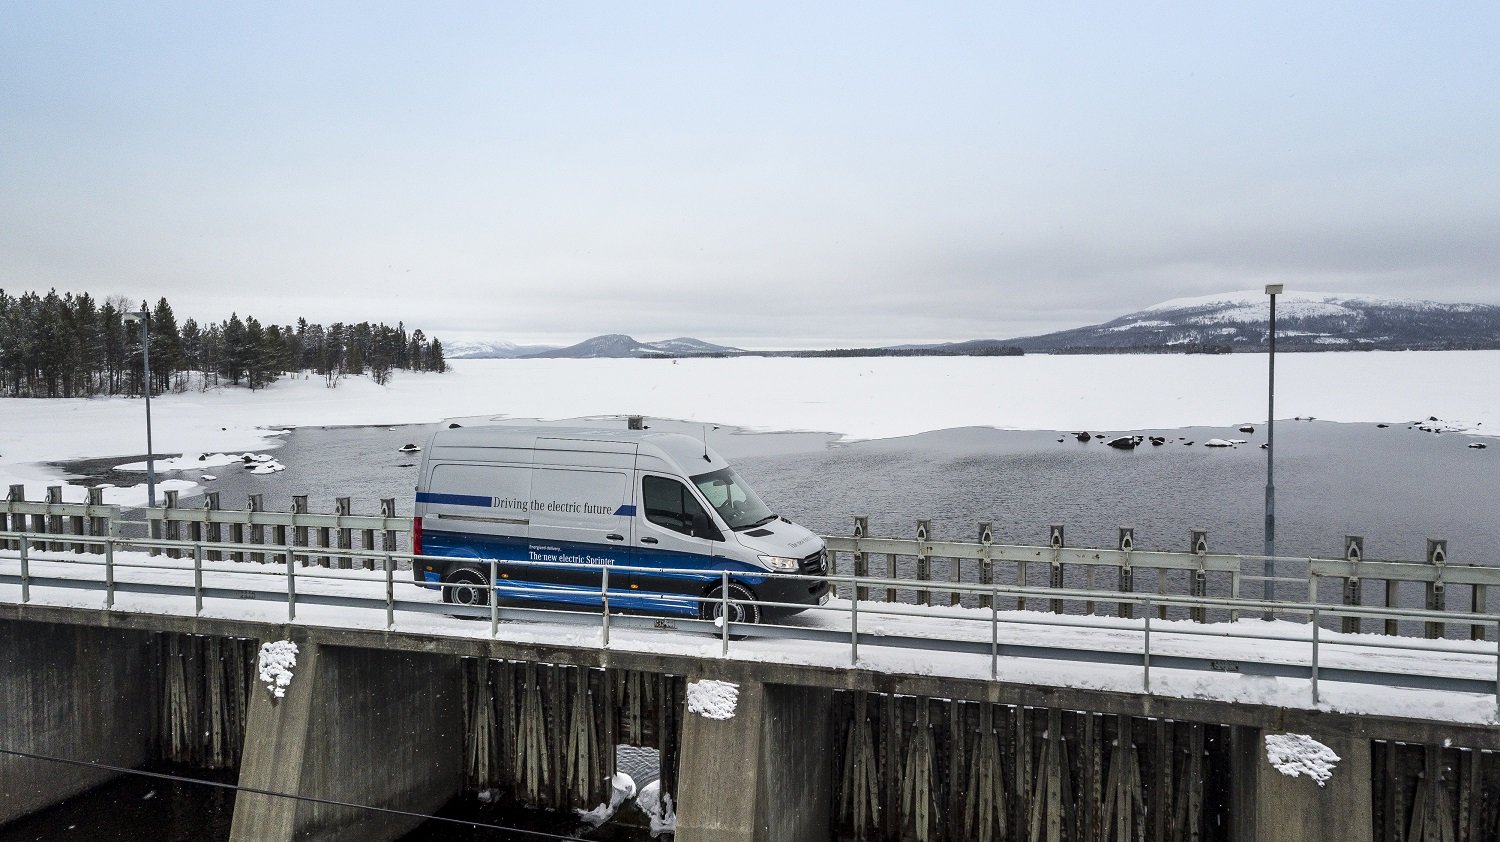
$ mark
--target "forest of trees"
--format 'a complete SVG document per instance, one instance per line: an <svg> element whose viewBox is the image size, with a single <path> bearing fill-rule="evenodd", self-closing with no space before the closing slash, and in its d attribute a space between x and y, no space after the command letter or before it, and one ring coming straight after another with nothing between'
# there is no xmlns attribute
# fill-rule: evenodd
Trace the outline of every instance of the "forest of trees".
<svg viewBox="0 0 1500 842"><path fill-rule="evenodd" d="M0 288L0 395L15 397L76 397L142 393L141 328L121 321L127 311L149 311L151 393L210 389L225 384L262 388L288 372L313 372L333 387L345 375L369 374L376 383L385 384L395 369L441 372L447 370L441 343L420 331L369 323L320 325L299 318L295 325L265 325L253 317L234 314L222 322L201 324L190 318L180 324L164 296L151 306L114 295L100 302L88 294L26 292L13 297Z"/></svg>

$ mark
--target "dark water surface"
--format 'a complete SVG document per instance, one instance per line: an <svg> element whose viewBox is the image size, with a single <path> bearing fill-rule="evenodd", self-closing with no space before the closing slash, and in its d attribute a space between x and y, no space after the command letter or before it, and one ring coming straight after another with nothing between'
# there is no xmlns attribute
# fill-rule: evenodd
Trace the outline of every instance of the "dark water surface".
<svg viewBox="0 0 1500 842"><path fill-rule="evenodd" d="M917 518L929 518L938 539L973 540L979 521L993 521L997 543L1045 544L1048 524L1064 523L1069 546L1114 546L1118 526L1134 526L1140 549L1187 550L1191 528L1206 528L1215 552L1261 553L1266 460L1264 429L1245 434L1229 427L1095 432L1165 436L1168 444L1125 451L1059 433L963 428L885 440L840 444L828 434L752 434L726 429L707 429L708 443L736 465L773 508L823 534L849 534L855 515L869 516L873 536L912 537ZM1276 428L1277 551L1286 556L1341 556L1344 534L1364 535L1367 558L1421 560L1427 537L1448 539L1449 563L1500 564L1500 517L1496 517L1500 446L1470 450L1471 437L1373 425L1283 421ZM312 511L332 511L335 496L351 496L356 513L376 514L379 498L395 497L398 513L410 514L420 455L398 453L403 443L425 444L432 427L301 428L272 452L288 469L273 475L252 475L236 466L207 469L226 509L243 507L248 494L261 493L268 508L287 510L293 494L308 494ZM0 842L64 839L164 842L225 839L233 801L204 787L181 789L127 778L86 794L55 810L0 830ZM466 800L450 804L445 816L557 833L577 827L570 816L510 810ZM407 840L491 840L533 838L430 822ZM130 476L103 477L102 469L125 459L69 464L72 471L128 483ZM653 428L705 435L704 426L652 421ZM589 838L647 839L643 831L613 830ZM1209 438L1248 439L1236 448L1204 448ZM586 422L624 427L623 419ZM197 479L202 470L177 475Z"/></svg>

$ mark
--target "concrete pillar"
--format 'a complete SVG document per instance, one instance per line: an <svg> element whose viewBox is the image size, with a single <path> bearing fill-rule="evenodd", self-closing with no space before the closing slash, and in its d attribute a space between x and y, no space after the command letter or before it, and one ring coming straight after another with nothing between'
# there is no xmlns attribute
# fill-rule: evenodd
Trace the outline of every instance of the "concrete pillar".
<svg viewBox="0 0 1500 842"><path fill-rule="evenodd" d="M458 658L362 649L347 649L300 643L293 678L284 698L274 700L262 682L253 686L239 784L261 790L429 814L460 793L462 782L463 740L461 662ZM420 821L393 814L244 792L236 797L231 842L287 842L304 839L377 841L397 839L414 828Z"/></svg>
<svg viewBox="0 0 1500 842"><path fill-rule="evenodd" d="M1370 741L1366 738L1320 733L1309 735L1334 751L1340 759L1323 787L1307 776L1291 777L1269 765L1263 737L1268 731L1238 726L1233 732L1234 788L1241 796L1234 798L1234 842L1301 842L1315 839L1321 842L1370 842L1373 827Z"/></svg>
<svg viewBox="0 0 1500 842"><path fill-rule="evenodd" d="M739 702L733 719L717 720L690 712L684 716L679 776L676 839L680 842L776 842L783 840L831 838L831 760L830 755L832 690L739 681Z"/></svg>
<svg viewBox="0 0 1500 842"><path fill-rule="evenodd" d="M0 621L0 744L11 750L131 768L146 763L151 742L151 687L159 683L158 666L149 659L149 633L15 621ZM113 778L115 772L0 754L0 825L66 799Z"/></svg>

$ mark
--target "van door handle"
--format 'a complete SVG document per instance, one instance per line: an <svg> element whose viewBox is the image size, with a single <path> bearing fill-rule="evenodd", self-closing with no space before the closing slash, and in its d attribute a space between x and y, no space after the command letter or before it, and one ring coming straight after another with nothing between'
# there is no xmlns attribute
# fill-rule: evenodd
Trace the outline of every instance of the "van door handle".
<svg viewBox="0 0 1500 842"><path fill-rule="evenodd" d="M660 542L658 540L652 537L643 537L641 540L642 543L654 544L658 544Z"/></svg>
<svg viewBox="0 0 1500 842"><path fill-rule="evenodd" d="M624 539L622 535L615 533L611 533L606 536L607 540L619 541L623 541Z"/></svg>

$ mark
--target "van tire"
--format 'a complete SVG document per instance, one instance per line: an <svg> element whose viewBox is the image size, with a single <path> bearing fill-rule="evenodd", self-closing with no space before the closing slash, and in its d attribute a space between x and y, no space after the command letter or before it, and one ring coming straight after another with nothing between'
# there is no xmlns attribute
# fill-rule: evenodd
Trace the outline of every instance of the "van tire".
<svg viewBox="0 0 1500 842"><path fill-rule="evenodd" d="M452 604L478 607L489 605L490 595L488 591L488 577L475 568L469 567L459 567L450 571L444 579L445 583L451 587L443 587L443 601Z"/></svg>
<svg viewBox="0 0 1500 842"><path fill-rule="evenodd" d="M728 585L729 607L732 622L756 624L761 623L761 607L755 603L755 596L746 586L732 582ZM701 619L713 621L719 618L723 608L723 603L720 586L715 586L705 594L704 599L709 600L699 604Z"/></svg>

